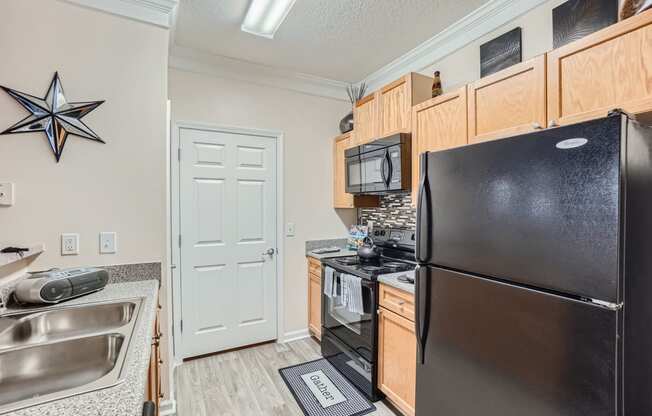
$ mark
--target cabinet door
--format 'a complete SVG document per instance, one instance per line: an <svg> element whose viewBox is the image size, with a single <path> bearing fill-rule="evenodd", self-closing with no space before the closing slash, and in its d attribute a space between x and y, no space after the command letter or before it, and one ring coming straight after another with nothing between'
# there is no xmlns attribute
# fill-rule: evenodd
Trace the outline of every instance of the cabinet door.
<svg viewBox="0 0 652 416"><path fill-rule="evenodd" d="M380 90L378 100L380 119L380 130L379 137L383 137L400 132L409 132L411 128L411 77L407 75L387 85Z"/></svg>
<svg viewBox="0 0 652 416"><path fill-rule="evenodd" d="M378 312L379 316L379 363L378 378L379 388L390 400L396 406L406 415L411 416L415 415L416 363L416 339L414 327L415 323L381 307Z"/></svg>
<svg viewBox="0 0 652 416"><path fill-rule="evenodd" d="M354 109L354 128L353 135L354 145L360 145L371 141L377 137L378 133L378 105L377 94L375 93L367 96L358 101Z"/></svg>
<svg viewBox="0 0 652 416"><path fill-rule="evenodd" d="M333 148L333 204L334 208L354 208L354 202L353 195L345 192L346 187L345 183L346 179L345 174L345 151L349 146L351 139L351 134L346 134L335 138Z"/></svg>
<svg viewBox="0 0 652 416"><path fill-rule="evenodd" d="M309 276L309 329L316 338L321 339L321 276L318 276L311 273Z"/></svg>
<svg viewBox="0 0 652 416"><path fill-rule="evenodd" d="M537 57L481 79L468 86L469 143L475 143L528 132L538 128L546 127L546 88L545 55Z"/></svg>
<svg viewBox="0 0 652 416"><path fill-rule="evenodd" d="M465 86L457 90L434 98L413 107L412 114L413 126L412 147L413 151L412 162L412 202L415 206L418 192L419 180L419 155L424 152L442 150L467 144L468 137L467 114L467 87Z"/></svg>
<svg viewBox="0 0 652 416"><path fill-rule="evenodd" d="M548 70L548 118L562 125L606 116L609 111L615 108L620 108L632 114L638 114L652 111L652 11L648 11L616 24L547 54Z"/></svg>

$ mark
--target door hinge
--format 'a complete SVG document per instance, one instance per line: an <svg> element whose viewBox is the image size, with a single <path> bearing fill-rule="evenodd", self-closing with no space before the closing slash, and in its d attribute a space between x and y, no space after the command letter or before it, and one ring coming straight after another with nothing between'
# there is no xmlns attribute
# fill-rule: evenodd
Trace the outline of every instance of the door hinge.
<svg viewBox="0 0 652 416"><path fill-rule="evenodd" d="M178 160L180 163L181 159L181 152L182 152L181 148L178 148Z"/></svg>
<svg viewBox="0 0 652 416"><path fill-rule="evenodd" d="M181 247L182 243L182 238L181 234L179 234L178 239L178 246Z"/></svg>
<svg viewBox="0 0 652 416"><path fill-rule="evenodd" d="M180 331L182 334L183 330L183 320L180 320Z"/></svg>

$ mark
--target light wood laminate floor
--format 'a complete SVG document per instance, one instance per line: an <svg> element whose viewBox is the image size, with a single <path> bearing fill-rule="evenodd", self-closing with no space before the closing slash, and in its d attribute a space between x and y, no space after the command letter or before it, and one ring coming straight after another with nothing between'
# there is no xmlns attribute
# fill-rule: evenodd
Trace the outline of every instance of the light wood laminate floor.
<svg viewBox="0 0 652 416"><path fill-rule="evenodd" d="M266 416L270 415L287 416L299 416L303 414L279 374L277 369L320 358L319 344L314 340L309 338L284 344L271 343L250 348L216 355L186 362L176 369L176 395L178 416ZM376 416L394 416L396 415L384 402L376 402L377 411L370 414Z"/></svg>

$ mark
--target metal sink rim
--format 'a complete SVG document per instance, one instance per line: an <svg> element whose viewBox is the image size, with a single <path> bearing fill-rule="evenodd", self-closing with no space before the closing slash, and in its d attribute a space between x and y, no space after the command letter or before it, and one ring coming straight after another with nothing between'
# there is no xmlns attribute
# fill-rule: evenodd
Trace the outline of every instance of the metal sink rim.
<svg viewBox="0 0 652 416"><path fill-rule="evenodd" d="M124 369L136 325L140 322L141 312L145 297L133 297L112 300L80 303L72 305L59 305L43 308L32 308L4 314L2 316L13 316L28 313L37 313L49 310L64 308L72 308L97 305L130 302L134 302L136 305L130 321L121 327L103 331L96 331L82 335L68 337L46 342L28 344L0 350L0 359L4 353L27 348L44 347L49 345L97 336L117 334L124 336L124 341L114 367L105 375L89 383L76 387L42 395L6 404L0 406L0 414L3 414L68 398L79 395L114 387L124 382Z"/></svg>

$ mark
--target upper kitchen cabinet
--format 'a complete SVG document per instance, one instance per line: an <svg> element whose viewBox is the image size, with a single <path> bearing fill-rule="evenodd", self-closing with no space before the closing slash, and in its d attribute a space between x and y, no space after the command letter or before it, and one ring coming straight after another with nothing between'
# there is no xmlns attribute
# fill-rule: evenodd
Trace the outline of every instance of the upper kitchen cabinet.
<svg viewBox="0 0 652 416"><path fill-rule="evenodd" d="M369 142L378 137L379 130L378 115L378 94L373 93L364 97L357 102L354 109L354 124L355 128L352 134L351 143L350 147L360 145Z"/></svg>
<svg viewBox="0 0 652 416"><path fill-rule="evenodd" d="M419 156L422 152L443 150L467 144L468 135L467 112L467 87L465 86L457 90L428 100L413 107L412 116L413 127L412 132L412 201L415 205L419 182Z"/></svg>
<svg viewBox="0 0 652 416"><path fill-rule="evenodd" d="M411 73L381 88L378 92L378 97L379 137L383 137L398 133L410 133L412 130L412 107L431 98L432 78L416 73Z"/></svg>
<svg viewBox="0 0 652 416"><path fill-rule="evenodd" d="M546 66L545 55L541 55L481 79L468 85L468 140L471 144L517 134L526 133L546 126Z"/></svg>
<svg viewBox="0 0 652 416"><path fill-rule="evenodd" d="M430 98L431 94L432 78L416 73L410 73L386 85L379 90L366 96L357 102L354 111L354 119L355 125L353 145L359 145L367 143L375 139L398 133L410 133L412 129L412 107Z"/></svg>
<svg viewBox="0 0 652 416"><path fill-rule="evenodd" d="M379 197L370 195L353 195L346 192L346 171L345 150L353 146L353 133L346 133L336 137L333 144L333 208L379 207Z"/></svg>
<svg viewBox="0 0 652 416"><path fill-rule="evenodd" d="M623 21L548 53L548 119L561 125L603 117L612 109L620 108L631 114L649 113L652 109L652 11L648 11Z"/></svg>

